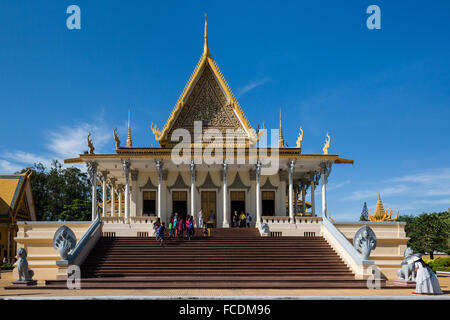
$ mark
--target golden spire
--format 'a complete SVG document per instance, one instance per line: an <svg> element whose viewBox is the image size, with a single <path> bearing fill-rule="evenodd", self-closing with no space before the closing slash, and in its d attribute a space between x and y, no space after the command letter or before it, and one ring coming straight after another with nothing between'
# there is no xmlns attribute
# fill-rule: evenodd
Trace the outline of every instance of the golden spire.
<svg viewBox="0 0 450 320"><path fill-rule="evenodd" d="M203 54L206 56L209 56L208 40L207 27L207 15L205 12L205 21L204 38L204 50Z"/></svg>
<svg viewBox="0 0 450 320"><path fill-rule="evenodd" d="M131 130L130 121L130 111L129 109L128 125L128 134L127 138L126 147L131 148L132 146Z"/></svg>
<svg viewBox="0 0 450 320"><path fill-rule="evenodd" d="M369 215L369 221L395 221L398 217L399 213L397 208L397 216L394 218L392 218L392 211L391 209L389 214L384 208L380 196L380 194L378 194L378 199L377 201L375 210L372 215Z"/></svg>
<svg viewBox="0 0 450 320"><path fill-rule="evenodd" d="M281 106L280 108L280 123L279 140L279 148L284 147L284 142L282 130L282 125L281 110Z"/></svg>

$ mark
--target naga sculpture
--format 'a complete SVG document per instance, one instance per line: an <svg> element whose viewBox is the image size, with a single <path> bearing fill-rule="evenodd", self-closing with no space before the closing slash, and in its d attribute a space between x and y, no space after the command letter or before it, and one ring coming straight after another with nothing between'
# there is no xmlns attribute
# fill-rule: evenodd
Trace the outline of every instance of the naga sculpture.
<svg viewBox="0 0 450 320"><path fill-rule="evenodd" d="M376 248L376 238L375 234L371 228L367 226L363 226L356 232L354 237L353 240L353 244L354 248L358 250L361 254L361 258L364 260L368 260L370 255L370 252Z"/></svg>
<svg viewBox="0 0 450 320"><path fill-rule="evenodd" d="M331 139L328 132L327 131L327 136L326 134L327 138L325 144L323 148L323 154L327 155L328 154L328 150L330 147L330 143Z"/></svg>
<svg viewBox="0 0 450 320"><path fill-rule="evenodd" d="M87 137L87 142L89 149L89 154L94 154L95 147L94 149L94 147L91 138L90 140L91 135L90 131Z"/></svg>
<svg viewBox="0 0 450 320"><path fill-rule="evenodd" d="M402 265L401 270L400 268L397 272L398 280L411 281L415 281L415 270L414 263L409 263L411 264ZM414 253L412 248L409 247L404 250L404 258L408 257Z"/></svg>
<svg viewBox="0 0 450 320"><path fill-rule="evenodd" d="M269 225L266 223L261 223L260 226L260 228L263 234L265 235L269 235L270 231L269 229Z"/></svg>
<svg viewBox="0 0 450 320"><path fill-rule="evenodd" d="M33 281L32 278L34 274L33 270L29 269L27 258L27 253L25 249L21 247L18 251L18 255L19 259L17 263L17 266L19 278L18 281Z"/></svg>
<svg viewBox="0 0 450 320"><path fill-rule="evenodd" d="M53 245L54 249L59 250L61 258L65 261L68 257L70 251L74 249L76 244L76 237L73 231L68 227L64 225L60 227L59 227L55 233L53 239Z"/></svg>

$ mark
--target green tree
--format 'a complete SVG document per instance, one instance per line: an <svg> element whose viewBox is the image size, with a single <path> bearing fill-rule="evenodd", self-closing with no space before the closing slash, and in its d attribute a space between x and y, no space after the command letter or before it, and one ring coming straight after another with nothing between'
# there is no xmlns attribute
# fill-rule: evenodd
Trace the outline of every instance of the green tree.
<svg viewBox="0 0 450 320"><path fill-rule="evenodd" d="M56 219L66 221L86 221L91 219L91 201L87 200L75 199L69 204L65 204L63 207L63 211L59 214L56 214Z"/></svg>
<svg viewBox="0 0 450 320"><path fill-rule="evenodd" d="M407 236L410 237L408 244L415 252L425 253L429 253L432 260L434 257L433 252L436 251L445 252L449 252L448 239L450 230L449 217L449 212L443 212L439 213L429 213L431 214L424 213L412 219L406 215L405 219L407 223L405 229Z"/></svg>
<svg viewBox="0 0 450 320"><path fill-rule="evenodd" d="M57 220L64 216L66 220L76 220L78 216L90 217L91 208L85 208L80 204L84 201L90 201L91 197L90 192L90 188L87 173L83 172L79 169L75 167L62 168L62 164L54 160L49 170L41 163L34 164L31 168L32 172L31 179L32 191L35 204L37 220ZM69 214L70 212L77 213L72 219ZM78 211L82 209L85 210L85 214Z"/></svg>
<svg viewBox="0 0 450 320"><path fill-rule="evenodd" d="M369 219L369 214L367 204L365 201L363 207L360 217L360 221L368 221Z"/></svg>

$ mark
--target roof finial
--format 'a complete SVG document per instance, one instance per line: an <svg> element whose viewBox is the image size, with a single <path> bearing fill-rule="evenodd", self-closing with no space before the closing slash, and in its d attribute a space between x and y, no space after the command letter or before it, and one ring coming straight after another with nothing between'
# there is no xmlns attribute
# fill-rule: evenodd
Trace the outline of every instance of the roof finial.
<svg viewBox="0 0 450 320"><path fill-rule="evenodd" d="M128 125L128 134L127 138L126 147L127 147L131 148L132 146L131 130L130 121L130 111L129 109Z"/></svg>
<svg viewBox="0 0 450 320"><path fill-rule="evenodd" d="M207 15L205 12L205 22L204 39L204 55L209 56L208 40L207 27Z"/></svg>
<svg viewBox="0 0 450 320"><path fill-rule="evenodd" d="M281 110L281 106L280 108L280 123L279 140L279 148L284 147L284 142L282 130L282 125Z"/></svg>

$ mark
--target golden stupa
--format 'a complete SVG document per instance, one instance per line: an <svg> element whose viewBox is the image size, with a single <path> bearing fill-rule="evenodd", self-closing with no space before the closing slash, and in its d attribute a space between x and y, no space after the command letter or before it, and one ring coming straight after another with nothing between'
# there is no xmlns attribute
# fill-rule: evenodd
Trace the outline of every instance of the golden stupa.
<svg viewBox="0 0 450 320"><path fill-rule="evenodd" d="M397 214L395 218L392 218L392 210L391 208L389 215L388 212L384 210L383 204L380 197L379 193L375 210L372 215L369 215L369 221L378 221L376 222L385 221L393 221L397 220L399 213L398 208L397 210Z"/></svg>

